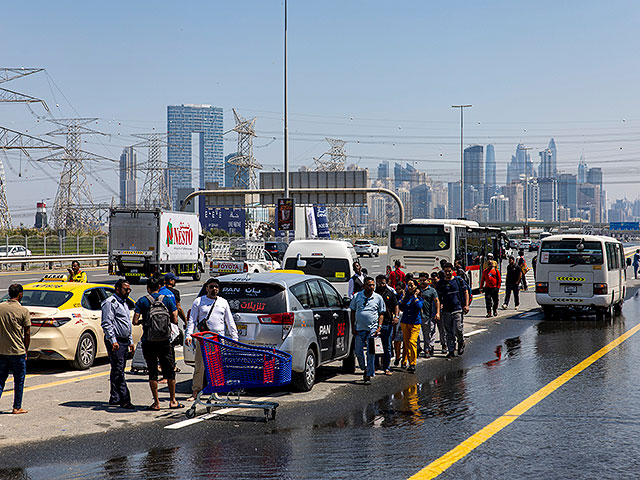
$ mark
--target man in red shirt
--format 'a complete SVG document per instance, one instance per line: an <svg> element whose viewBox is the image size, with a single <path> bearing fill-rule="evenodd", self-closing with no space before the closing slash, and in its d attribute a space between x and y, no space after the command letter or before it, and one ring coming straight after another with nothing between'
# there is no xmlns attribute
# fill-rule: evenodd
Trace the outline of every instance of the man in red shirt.
<svg viewBox="0 0 640 480"><path fill-rule="evenodd" d="M487 264L485 269L483 272L480 284L480 288L484 291L486 308L487 312L486 317L497 316L497 312L499 299L499 289L501 285L501 275L496 266L496 262L493 261L493 256L490 252L487 256Z"/></svg>
<svg viewBox="0 0 640 480"><path fill-rule="evenodd" d="M405 273L401 269L401 263L399 260L395 260L394 264L395 270L389 273L389 283L391 287L395 289L398 282L405 282Z"/></svg>

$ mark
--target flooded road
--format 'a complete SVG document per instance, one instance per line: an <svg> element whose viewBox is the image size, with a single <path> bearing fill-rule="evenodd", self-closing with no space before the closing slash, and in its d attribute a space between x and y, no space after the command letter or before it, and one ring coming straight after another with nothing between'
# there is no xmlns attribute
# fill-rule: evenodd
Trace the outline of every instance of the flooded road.
<svg viewBox="0 0 640 480"><path fill-rule="evenodd" d="M640 299L633 297L625 303L623 316L607 321L560 319L544 322L539 314L511 318L473 338L464 356L451 361L438 358L425 363L416 378L400 372L392 377L397 388L387 394L379 381L371 387L348 386L349 391L317 404L279 409L277 421L264 424L236 417L223 420L209 420L179 431L168 431L155 424L135 432L122 431L31 449L7 451L13 459L22 453L26 468L0 470L0 477L14 479L96 478L145 479L196 478L236 479L251 478L288 479L348 478L399 479L414 475L558 377L639 323ZM640 464L640 334L633 335L534 405L508 425L475 443L459 460L446 468L438 478L637 478Z"/></svg>

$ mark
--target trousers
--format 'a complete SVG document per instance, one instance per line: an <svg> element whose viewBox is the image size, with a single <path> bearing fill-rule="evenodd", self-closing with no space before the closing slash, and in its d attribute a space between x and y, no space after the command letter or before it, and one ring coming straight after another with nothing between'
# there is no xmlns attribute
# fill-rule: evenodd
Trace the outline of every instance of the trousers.
<svg viewBox="0 0 640 480"><path fill-rule="evenodd" d="M519 285L517 284L511 284L507 283L506 285L506 289L504 301L504 304L508 306L510 299L511 293L513 293L514 303L517 308L519 305Z"/></svg>
<svg viewBox="0 0 640 480"><path fill-rule="evenodd" d="M403 338L403 347L404 345L402 364L404 364L408 361L409 366L415 366L417 358L417 347L418 339L421 328L420 324L415 325L413 324L401 323Z"/></svg>
<svg viewBox="0 0 640 480"><path fill-rule="evenodd" d="M393 350L392 345L393 333L394 329L394 325L390 323L386 323L382 325L380 334L382 342L383 347L382 366L383 371L386 371L390 369L391 359Z"/></svg>
<svg viewBox="0 0 640 480"><path fill-rule="evenodd" d="M14 396L13 409L20 409L22 406L23 393L26 374L26 355L0 355L0 397L2 396L7 378L8 378L9 372L12 372L14 383Z"/></svg>
<svg viewBox="0 0 640 480"><path fill-rule="evenodd" d="M423 321L421 325L422 334L423 340L423 349L427 352L430 348L434 348L436 336L436 332L438 325L439 321L436 321L433 317L429 318L423 317ZM443 333L440 337L444 337Z"/></svg>
<svg viewBox="0 0 640 480"><path fill-rule="evenodd" d="M464 345L463 328L463 314L461 310L457 312L442 312L441 316L446 334L446 338L447 348L449 353L455 353L456 341L457 339L459 347Z"/></svg>
<svg viewBox="0 0 640 480"><path fill-rule="evenodd" d="M365 375L368 377L373 377L375 373L375 348L370 348L370 339L373 340L372 332L369 330L357 330L355 333L355 353L360 368L365 371ZM366 360L365 358L364 349L366 345L367 351Z"/></svg>
<svg viewBox="0 0 640 480"><path fill-rule="evenodd" d="M485 298L485 302L487 313L490 314L497 311L498 307L499 299L499 289L496 287L484 287Z"/></svg>
<svg viewBox="0 0 640 480"><path fill-rule="evenodd" d="M129 346L129 339L117 339L119 347L117 351L113 351L111 343L105 339L105 343L111 368L110 375L110 392L109 403L114 404L125 405L131 403L130 392L127 385L125 375L125 369Z"/></svg>

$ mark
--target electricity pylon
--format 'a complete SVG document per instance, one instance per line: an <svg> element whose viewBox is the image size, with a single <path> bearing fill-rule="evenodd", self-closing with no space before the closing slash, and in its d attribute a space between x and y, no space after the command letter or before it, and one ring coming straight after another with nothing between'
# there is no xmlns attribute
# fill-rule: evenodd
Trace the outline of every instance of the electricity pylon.
<svg viewBox="0 0 640 480"><path fill-rule="evenodd" d="M262 169L262 165L253 157L253 139L256 135L255 130L256 117L246 120L233 109L236 125L233 130L238 133L237 154L228 161L228 164L236 166L233 187L248 189L254 189L258 188L258 184L256 170Z"/></svg>
<svg viewBox="0 0 640 480"><path fill-rule="evenodd" d="M167 146L167 134L161 133L149 133L145 134L135 134L134 136L144 140L132 146L135 148L144 147L148 147L148 154L147 171L139 203L147 207L171 208L171 201L166 181L167 176L166 174L167 170L162 160L162 147Z"/></svg>

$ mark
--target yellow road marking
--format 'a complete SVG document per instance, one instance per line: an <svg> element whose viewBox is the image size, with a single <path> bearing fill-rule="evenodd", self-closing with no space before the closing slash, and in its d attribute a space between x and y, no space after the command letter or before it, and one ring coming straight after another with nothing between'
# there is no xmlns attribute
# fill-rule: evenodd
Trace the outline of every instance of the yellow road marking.
<svg viewBox="0 0 640 480"><path fill-rule="evenodd" d="M409 478L413 480L421 480L435 478L472 451L515 420L574 377L590 366L606 354L628 339L640 330L640 324L638 324L569 370L552 381L489 424L442 456Z"/></svg>
<svg viewBox="0 0 640 480"><path fill-rule="evenodd" d="M48 388L71 383L77 382L100 377L105 376L110 374L110 370L106 370L108 371L98 373L75 377L71 378L43 384L30 386L24 388L24 392L28 392L41 389ZM176 357L176 361L185 359L183 357ZM7 393L13 391L13 389L9 390L5 390L4 393ZM130 367L126 367L125 371L130 371Z"/></svg>

